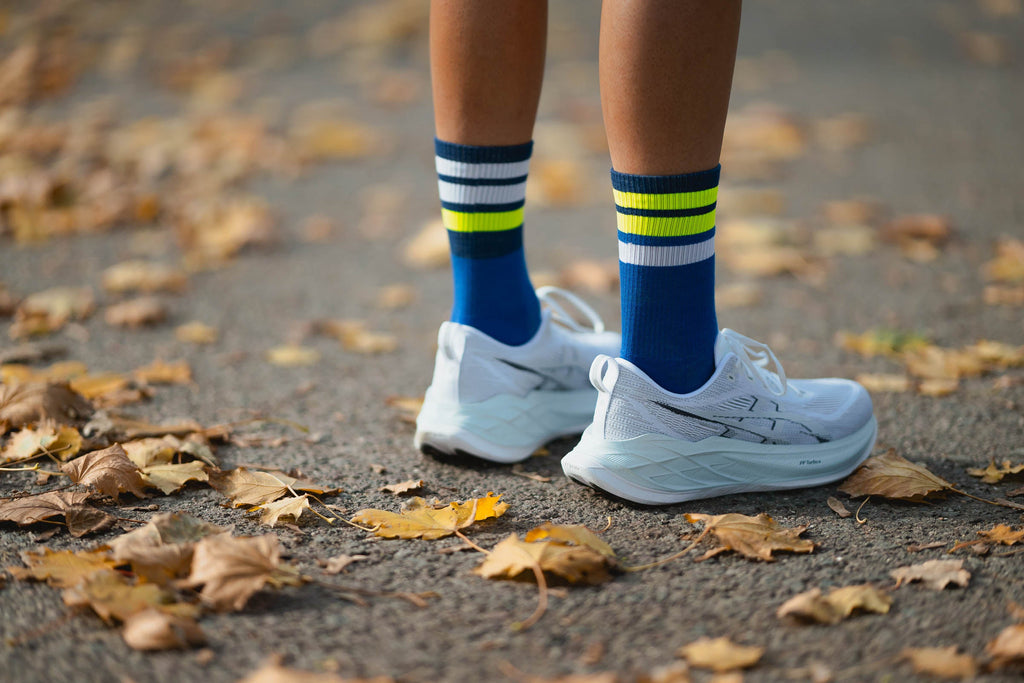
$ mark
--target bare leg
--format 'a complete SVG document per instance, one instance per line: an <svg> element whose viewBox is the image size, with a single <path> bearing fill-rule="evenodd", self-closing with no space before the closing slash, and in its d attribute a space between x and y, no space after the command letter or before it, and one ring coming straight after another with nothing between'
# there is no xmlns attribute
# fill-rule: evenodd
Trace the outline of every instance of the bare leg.
<svg viewBox="0 0 1024 683"><path fill-rule="evenodd" d="M718 164L731 87L740 20L741 0L604 0L602 12L600 44L601 98L613 166L618 172L647 175L663 175L689 173L711 168Z"/></svg>
<svg viewBox="0 0 1024 683"><path fill-rule="evenodd" d="M542 83L546 44L547 0L432 0L430 18L430 47L433 93L437 137L446 141L470 145L489 146L525 143L531 140Z"/></svg>

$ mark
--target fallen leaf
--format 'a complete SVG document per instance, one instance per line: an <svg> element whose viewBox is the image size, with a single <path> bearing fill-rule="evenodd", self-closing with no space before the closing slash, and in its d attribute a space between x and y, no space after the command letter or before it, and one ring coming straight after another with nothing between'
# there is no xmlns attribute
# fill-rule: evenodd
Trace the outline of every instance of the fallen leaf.
<svg viewBox="0 0 1024 683"><path fill-rule="evenodd" d="M119 327L136 328L158 324L165 321L168 315L168 308L160 299L150 296L144 296L108 306L104 314L104 319L107 324Z"/></svg>
<svg viewBox="0 0 1024 683"><path fill-rule="evenodd" d="M410 240L403 246L402 257L403 264L422 269L435 269L447 266L450 262L449 251L449 244L447 232L441 219L436 219L429 222Z"/></svg>
<svg viewBox="0 0 1024 683"><path fill-rule="evenodd" d="M826 501L829 508L836 512L839 517L844 518L850 517L853 513L848 510L843 503L830 495Z"/></svg>
<svg viewBox="0 0 1024 683"><path fill-rule="evenodd" d="M284 367L306 366L316 364L320 359L320 353L315 349L294 345L283 345L269 350L266 354L267 360L272 364Z"/></svg>
<svg viewBox="0 0 1024 683"><path fill-rule="evenodd" d="M912 553L919 552L924 550L941 548L948 544L944 541L938 541L936 542L932 542L921 544L911 544L907 546L907 551Z"/></svg>
<svg viewBox="0 0 1024 683"><path fill-rule="evenodd" d="M291 141L297 151L303 158L316 161L331 160L351 160L382 152L384 139L376 129L354 121L341 119L332 120L315 120L299 122L292 129L290 133Z"/></svg>
<svg viewBox="0 0 1024 683"><path fill-rule="evenodd" d="M974 678L977 674L978 668L976 660L970 654L958 654L958 647L954 645L944 648L933 647L915 648L904 648L900 654L900 659L910 661L915 673L923 673L942 678L955 679L967 679Z"/></svg>
<svg viewBox="0 0 1024 683"><path fill-rule="evenodd" d="M47 334L59 329L72 320L81 320L90 316L95 309L95 300L92 290L87 288L58 287L30 295L22 300L15 313L15 320L10 330L10 334L13 339L39 334Z"/></svg>
<svg viewBox="0 0 1024 683"><path fill-rule="evenodd" d="M359 683L349 679L345 679L332 673L316 673L283 667L277 661L266 663L236 683ZM384 679L373 683L390 683L390 679Z"/></svg>
<svg viewBox="0 0 1024 683"><path fill-rule="evenodd" d="M315 320L311 325L311 329L316 333L330 336L340 341L345 350L359 353L370 354L387 353L395 350L398 345L397 338L393 335L386 333L373 332L367 329L364 321L354 320Z"/></svg>
<svg viewBox="0 0 1024 683"><path fill-rule="evenodd" d="M863 584L832 589L826 596L818 587L794 596L781 605L776 613L779 618L792 617L800 621L811 623L837 624L858 610L867 612L888 613L893 599L886 593L869 584Z"/></svg>
<svg viewBox="0 0 1024 683"><path fill-rule="evenodd" d="M424 399L422 396L418 397L408 396L390 396L385 399L385 404L399 411L399 419L408 423L414 424L422 407Z"/></svg>
<svg viewBox="0 0 1024 683"><path fill-rule="evenodd" d="M181 649L206 644L206 637L198 623L193 619L171 615L154 609L145 609L126 618L121 636L132 649L146 651L155 651Z"/></svg>
<svg viewBox="0 0 1024 683"><path fill-rule="evenodd" d="M15 363L10 363L0 366L0 379L6 384L11 386L28 382L66 382L76 377L87 374L88 370L86 365L78 361L59 361L46 368L36 370L27 365L23 365Z"/></svg>
<svg viewBox="0 0 1024 683"><path fill-rule="evenodd" d="M689 673L689 666L684 662L678 661L669 664L654 668L650 672L643 674L637 678L637 683L693 683Z"/></svg>
<svg viewBox="0 0 1024 683"><path fill-rule="evenodd" d="M74 427L66 426L41 426L36 429L25 428L13 435L8 443L0 453L0 463L27 460L42 454L52 455L62 461L66 461L79 453L83 442L81 435Z"/></svg>
<svg viewBox="0 0 1024 683"><path fill-rule="evenodd" d="M169 363L161 360L157 360L150 364L136 369L133 374L136 381L149 384L192 384L192 370L187 361L183 360Z"/></svg>
<svg viewBox="0 0 1024 683"><path fill-rule="evenodd" d="M986 468L968 468L966 472L972 476L980 477L984 483L993 484L1001 482L1006 476L1018 474L1024 472L1024 463L1016 464L1012 464L1009 459L1004 459L1001 463L997 464L993 459Z"/></svg>
<svg viewBox="0 0 1024 683"><path fill-rule="evenodd" d="M191 461L184 463L155 464L141 468L141 478L145 485L156 488L166 495L179 491L188 481L197 481L204 482L209 480L204 463L199 461Z"/></svg>
<svg viewBox="0 0 1024 683"><path fill-rule="evenodd" d="M986 646L986 651L993 659L992 664L993 668L1002 668L1012 664L1019 664L1024 663L1024 624L1014 624L1005 628L991 641Z"/></svg>
<svg viewBox="0 0 1024 683"><path fill-rule="evenodd" d="M901 567L889 573L896 581L896 589L905 583L922 581L926 587L935 590L941 590L951 583L955 585L963 587L968 584L971 574L966 570L962 568L963 560L931 560L920 564Z"/></svg>
<svg viewBox="0 0 1024 683"><path fill-rule="evenodd" d="M1003 283L1013 283L1024 282L1024 240L1007 238L997 242L995 250L996 254L995 258L984 265L983 270L986 278Z"/></svg>
<svg viewBox="0 0 1024 683"><path fill-rule="evenodd" d="M883 393L901 393L909 391L912 387L911 379L905 375L899 374L887 374L863 373L856 376L854 379L870 392Z"/></svg>
<svg viewBox="0 0 1024 683"><path fill-rule="evenodd" d="M400 513L371 509L364 509L356 512L352 519L353 522L373 527L376 535L388 538L402 538L406 539L419 538L434 540L451 535L477 521L500 516L508 509L509 505L500 501L501 496L490 493L487 496L464 502L453 502L445 506L434 507L418 496L409 500Z"/></svg>
<svg viewBox="0 0 1024 683"><path fill-rule="evenodd" d="M49 419L64 424L88 417L92 414L93 410L89 402L69 388L67 384L30 382L16 386L0 386L0 433L6 433L8 430Z"/></svg>
<svg viewBox="0 0 1024 683"><path fill-rule="evenodd" d="M207 345L216 343L219 335L217 328L205 324L199 321L191 321L175 328L175 337L178 341L200 345Z"/></svg>
<svg viewBox="0 0 1024 683"><path fill-rule="evenodd" d="M266 503L255 508L261 511L260 520L261 524L274 527L283 516L293 522L298 521L303 511L310 508L308 494L285 498L272 502Z"/></svg>
<svg viewBox="0 0 1024 683"><path fill-rule="evenodd" d="M1010 526L1003 524L997 524L992 529L977 531L978 535L985 541L998 544L1011 546L1019 542L1024 542L1024 527L1015 531Z"/></svg>
<svg viewBox="0 0 1024 683"><path fill-rule="evenodd" d="M916 333L893 330L872 330L859 335L855 335L848 332L839 332L836 336L836 343L845 350L854 352L867 357L873 357L878 355L891 356L897 356L905 352L923 348L930 345L928 339Z"/></svg>
<svg viewBox="0 0 1024 683"><path fill-rule="evenodd" d="M118 517L89 505L76 505L67 508L64 514L67 527L70 534L77 538L88 534L105 530L111 527L117 521Z"/></svg>
<svg viewBox="0 0 1024 683"><path fill-rule="evenodd" d="M884 497L917 502L924 500L928 495L953 488L952 484L933 474L922 466L910 462L895 453L893 448L885 453L870 458L838 487L852 497L875 495Z"/></svg>
<svg viewBox="0 0 1024 683"><path fill-rule="evenodd" d="M251 596L265 586L298 585L303 581L297 570L287 565L282 566L280 558L281 550L280 544L275 534L255 537L234 537L224 534L202 538L195 546L190 576L181 584L188 587L202 586L200 597L218 611L239 610L243 608Z"/></svg>
<svg viewBox="0 0 1024 683"><path fill-rule="evenodd" d="M817 544L798 537L808 528L804 526L789 528L779 526L768 514L762 513L754 517L733 513L712 516L704 514L686 513L684 518L691 523L704 522L705 532L709 532L727 549L736 551L749 558L773 562L772 551L783 550L800 553L811 553Z"/></svg>
<svg viewBox="0 0 1024 683"><path fill-rule="evenodd" d="M86 374L72 378L69 383L70 388L87 399L94 399L122 391L129 387L130 379L124 375L113 373L102 373L98 374Z"/></svg>
<svg viewBox="0 0 1024 683"><path fill-rule="evenodd" d="M357 561L368 559L369 555L345 555L343 554L323 560L324 559L317 559L317 563L324 568L324 574L333 575L340 573L351 564Z"/></svg>
<svg viewBox="0 0 1024 683"><path fill-rule="evenodd" d="M394 310L406 308L414 303L416 299L416 291L412 286L405 284L394 284L382 288L378 291L376 299L376 305L381 308L387 310Z"/></svg>
<svg viewBox="0 0 1024 683"><path fill-rule="evenodd" d="M110 571L116 564L105 551L54 551L45 547L41 553L26 552L22 554L22 559L28 568L14 567L7 568L14 578L24 580L46 581L48 585L55 587L66 587L74 585L97 572Z"/></svg>
<svg viewBox="0 0 1024 683"><path fill-rule="evenodd" d="M814 134L816 143L827 150L835 152L841 152L864 145L870 139L871 126L870 122L864 115L856 113L846 113L818 120L814 122Z"/></svg>
<svg viewBox="0 0 1024 683"><path fill-rule="evenodd" d="M1024 306L1024 285L1011 287L1007 287L996 285L989 285L984 287L982 297L985 304L991 306Z"/></svg>
<svg viewBox="0 0 1024 683"><path fill-rule="evenodd" d="M145 485L138 468L127 456L124 450L118 443L108 448L88 453L66 463L61 468L73 482L91 486L103 494L116 499L120 493L129 492L140 498L146 497L144 491Z"/></svg>
<svg viewBox="0 0 1024 683"><path fill-rule="evenodd" d="M415 480L412 479L401 482L383 486L378 489L381 492L386 492L397 496L417 491L421 489L425 486L425 482L421 479Z"/></svg>
<svg viewBox="0 0 1024 683"><path fill-rule="evenodd" d="M176 268L161 263L136 260L119 263L104 270L102 276L102 284L105 290L118 293L131 292L151 293L160 291L171 292L182 292L187 286L187 278L184 272Z"/></svg>
<svg viewBox="0 0 1024 683"><path fill-rule="evenodd" d="M850 255L854 256L866 254L875 249L875 230L869 226L857 225L844 225L820 228L813 233L813 239L812 243L815 251L822 256Z"/></svg>
<svg viewBox="0 0 1024 683"><path fill-rule="evenodd" d="M192 604L176 602L172 593L156 585L148 583L135 583L121 574L107 569L89 575L67 588L62 595L65 604L72 607L90 607L104 622L124 621L134 614L149 609L154 609L181 617L193 618L199 614L199 608Z"/></svg>
<svg viewBox="0 0 1024 683"><path fill-rule="evenodd" d="M764 648L753 646L745 646L734 643L727 637L711 638L703 637L678 649L678 655L686 660L690 666L721 672L725 672L752 667L759 662L764 653Z"/></svg>
<svg viewBox="0 0 1024 683"><path fill-rule="evenodd" d="M959 387L959 380L953 379L932 378L923 380L918 384L917 390L919 394L927 396L938 397L942 397L950 395L956 392Z"/></svg>
<svg viewBox="0 0 1024 683"><path fill-rule="evenodd" d="M41 494L8 500L0 501L0 521L11 521L23 526L65 515L68 509L84 504L91 494L87 492L57 491L52 491Z"/></svg>
<svg viewBox="0 0 1024 683"><path fill-rule="evenodd" d="M274 501L288 493L290 489L322 495L334 491L310 482L295 478L278 471L269 471L249 470L243 466L217 475L210 480L213 487L232 500L234 507L263 505Z"/></svg>
<svg viewBox="0 0 1024 683"><path fill-rule="evenodd" d="M981 65L992 67L1004 66L1009 60L1009 51L1003 38L996 34L979 31L965 31L960 33L958 37L961 48L970 60Z"/></svg>
<svg viewBox="0 0 1024 683"><path fill-rule="evenodd" d="M163 585L174 579L186 575L190 568L195 543L208 536L230 532L227 528L205 522L184 512L156 514L146 525L113 539L109 544L113 558L119 563L130 563L133 572L151 582Z"/></svg>
<svg viewBox="0 0 1024 683"><path fill-rule="evenodd" d="M519 539L518 535L513 533L495 546L473 572L485 578L514 578L526 572L532 572L535 566L546 572L560 577L572 583L600 584L611 579L610 568L615 565L612 559L584 545L572 545L558 541L544 540L536 542L527 542Z"/></svg>
<svg viewBox="0 0 1024 683"><path fill-rule="evenodd" d="M563 543L589 548L603 556L612 559L616 557L615 550L584 525L556 525L549 522L532 529L525 535L524 540L529 543L544 540L551 540Z"/></svg>

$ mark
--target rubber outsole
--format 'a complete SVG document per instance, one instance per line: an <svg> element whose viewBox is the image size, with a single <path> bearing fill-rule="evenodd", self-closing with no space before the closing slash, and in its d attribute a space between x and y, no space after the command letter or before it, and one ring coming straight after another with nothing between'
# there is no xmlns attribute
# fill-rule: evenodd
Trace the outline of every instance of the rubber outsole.
<svg viewBox="0 0 1024 683"><path fill-rule="evenodd" d="M721 442L688 442L655 435L619 442L608 442L585 435L578 446L562 459L563 472L572 480L625 500L646 505L665 505L740 493L777 491L822 485L847 477L870 455L877 437L877 423L874 417L851 436L834 442L804 446L765 446L732 440L737 450L732 451L719 447ZM641 483L637 470L657 471L663 480L681 482L689 475L691 484L673 489L659 486L649 479ZM772 479L773 467L778 470L807 473ZM760 470L765 476L744 480L741 475L727 472L750 473ZM836 457L828 458L834 464L829 468L817 467L826 463L821 453L827 452ZM689 452L672 454L671 447ZM699 476L707 477L704 481L694 481Z"/></svg>

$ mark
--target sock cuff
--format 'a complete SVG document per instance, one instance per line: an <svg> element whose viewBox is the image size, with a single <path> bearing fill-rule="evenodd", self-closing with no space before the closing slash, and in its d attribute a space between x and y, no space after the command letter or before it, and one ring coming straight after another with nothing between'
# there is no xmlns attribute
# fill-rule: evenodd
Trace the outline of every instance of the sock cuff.
<svg viewBox="0 0 1024 683"><path fill-rule="evenodd" d="M721 168L720 164L713 168L703 171L693 173L674 175L639 175L620 173L611 168L611 177L613 189L617 191L642 194L663 194L691 192L698 192L712 189L718 187Z"/></svg>
<svg viewBox="0 0 1024 683"><path fill-rule="evenodd" d="M435 138L435 153L438 158L465 163L510 163L526 161L532 156L533 141L516 145L500 146L474 146L448 142Z"/></svg>

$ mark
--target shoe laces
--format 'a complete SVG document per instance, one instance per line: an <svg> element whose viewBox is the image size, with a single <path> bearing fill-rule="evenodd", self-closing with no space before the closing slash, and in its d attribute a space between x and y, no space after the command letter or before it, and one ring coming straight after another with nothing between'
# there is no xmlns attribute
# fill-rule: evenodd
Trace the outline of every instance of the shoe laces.
<svg viewBox="0 0 1024 683"><path fill-rule="evenodd" d="M788 386L786 376L781 364L775 355L767 345L740 334L731 329L725 328L718 333L729 349L736 355L748 378L752 380L756 379L772 394L776 396L783 396L787 391Z"/></svg>
<svg viewBox="0 0 1024 683"><path fill-rule="evenodd" d="M604 321L596 311L573 293L564 289L552 286L544 286L536 289L537 296L541 303L547 307L551 314L552 320L576 332L586 332L601 333L605 331ZM566 310L564 303L570 304L573 309L590 323L590 327L580 324L575 317Z"/></svg>

